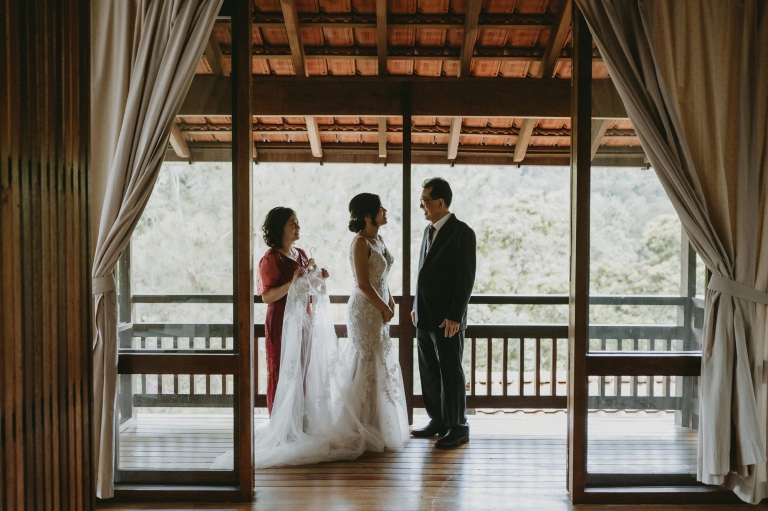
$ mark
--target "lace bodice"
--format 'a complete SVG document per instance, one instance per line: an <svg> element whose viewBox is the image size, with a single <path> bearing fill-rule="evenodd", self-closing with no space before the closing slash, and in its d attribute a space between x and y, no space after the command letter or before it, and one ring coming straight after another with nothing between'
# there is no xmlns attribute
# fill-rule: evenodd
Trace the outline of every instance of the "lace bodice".
<svg viewBox="0 0 768 511"><path fill-rule="evenodd" d="M382 249L380 250L373 244L366 240L369 248L369 256L368 260L369 266L369 282L386 303L388 299L388 288L387 281L389 272L394 262L394 258L384 244L383 240L379 239ZM354 270L352 250L350 250L349 258L351 266ZM353 277L355 280L355 285L354 292L359 292L357 285L356 275L353 270ZM365 238L359 235L353 239L361 238Z"/></svg>

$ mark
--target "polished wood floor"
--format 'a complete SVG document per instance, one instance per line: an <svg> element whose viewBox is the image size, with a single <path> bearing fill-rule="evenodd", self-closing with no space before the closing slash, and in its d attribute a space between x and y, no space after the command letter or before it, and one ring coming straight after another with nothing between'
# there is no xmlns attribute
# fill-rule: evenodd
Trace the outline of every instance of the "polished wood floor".
<svg viewBox="0 0 768 511"><path fill-rule="evenodd" d="M403 452L368 453L354 461L258 470L255 474L256 502L247 504L100 504L101 508L119 510L140 509L302 510L449 510L576 510L623 509L627 507L571 506L566 491L566 413L517 413L510 414L474 415L470 417L471 439L469 444L450 451L436 450L428 439L413 439ZM690 473L695 471L696 432L676 427L672 413L593 413L589 419L589 471L595 473ZM232 418L170 415L141 417L120 433L120 464L135 469L208 469L232 444ZM644 507L634 509L670 510L675 509L720 510L725 506ZM426 422L426 417L416 415L415 426Z"/></svg>
<svg viewBox="0 0 768 511"><path fill-rule="evenodd" d="M410 480L410 472L429 469L431 478L449 486L457 480L493 487L495 483L527 490L557 490L565 487L566 445L566 416L564 412L517 413L479 414L470 417L471 441L469 445L453 451L437 451L428 440L414 439L403 452L365 454L356 461L257 471L256 480L275 485L293 486L300 480L303 486L311 485L336 486L335 481L346 481L344 474L355 474L359 480L377 480L379 485L397 485ZM695 474L697 441L695 431L676 426L672 413L614 413L596 412L589 415L588 432L588 469L590 473L666 473ZM155 414L141 414L119 434L119 467L125 470L209 470L232 449L232 416L196 414ZM417 415L414 423L426 422L426 417Z"/></svg>
<svg viewBox="0 0 768 511"><path fill-rule="evenodd" d="M119 504L99 503L96 508L117 511L140 510L205 510L228 511L302 511L306 510L317 511L477 511L489 510L520 511L698 511L761 510L768 509L766 505L659 505L620 506L600 505L571 505L566 496L507 495L493 492L471 493L458 496L439 496L425 492L417 496L399 495L372 490L352 491L323 491L315 489L286 492L272 492L258 497L255 503L222 503L216 504L194 503L156 503Z"/></svg>

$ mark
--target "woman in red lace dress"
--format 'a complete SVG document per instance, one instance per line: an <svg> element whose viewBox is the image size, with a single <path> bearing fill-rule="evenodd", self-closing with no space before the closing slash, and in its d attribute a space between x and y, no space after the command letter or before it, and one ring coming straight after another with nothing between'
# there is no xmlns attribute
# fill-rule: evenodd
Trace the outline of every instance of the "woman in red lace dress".
<svg viewBox="0 0 768 511"><path fill-rule="evenodd" d="M267 375L267 404L270 415L271 413L279 376L283 322L287 294L292 282L303 274L304 270L309 266L310 260L302 249L293 246L300 236L300 227L295 212L289 208L275 207L268 213L262 226L263 238L269 248L259 262L258 275L258 292L264 303L268 304L265 322ZM328 272L322 268L322 278L327 278Z"/></svg>

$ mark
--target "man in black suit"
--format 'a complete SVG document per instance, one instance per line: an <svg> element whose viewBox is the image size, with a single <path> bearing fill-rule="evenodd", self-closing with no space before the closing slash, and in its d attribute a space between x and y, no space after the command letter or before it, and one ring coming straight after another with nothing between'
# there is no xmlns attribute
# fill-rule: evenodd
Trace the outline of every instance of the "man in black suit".
<svg viewBox="0 0 768 511"><path fill-rule="evenodd" d="M420 202L425 218L431 222L425 231L420 253L419 271L412 320L417 329L419 361L423 400L430 422L426 427L412 430L411 435L418 437L441 437L434 443L437 448L451 448L469 442L469 426L466 419L466 381L462 365L464 337L467 321L467 308L474 282L476 266L476 239L474 231L466 224L458 220L449 210L453 194L448 182L440 178L433 178L424 182Z"/></svg>

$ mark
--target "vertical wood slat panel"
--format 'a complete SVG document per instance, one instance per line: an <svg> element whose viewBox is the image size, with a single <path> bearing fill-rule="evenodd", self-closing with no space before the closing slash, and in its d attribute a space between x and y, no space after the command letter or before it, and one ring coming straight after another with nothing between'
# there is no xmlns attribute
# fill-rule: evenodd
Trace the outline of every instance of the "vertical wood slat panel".
<svg viewBox="0 0 768 511"><path fill-rule="evenodd" d="M90 381L90 303L88 216L89 45L88 0L38 1L6 0L0 8L0 170L0 336L2 343L0 406L3 416L0 437L3 447L0 462L0 509L93 510L90 424L91 404Z"/></svg>

